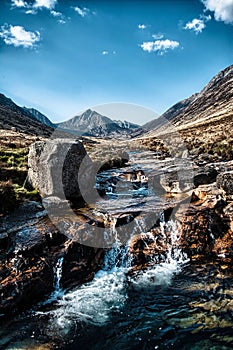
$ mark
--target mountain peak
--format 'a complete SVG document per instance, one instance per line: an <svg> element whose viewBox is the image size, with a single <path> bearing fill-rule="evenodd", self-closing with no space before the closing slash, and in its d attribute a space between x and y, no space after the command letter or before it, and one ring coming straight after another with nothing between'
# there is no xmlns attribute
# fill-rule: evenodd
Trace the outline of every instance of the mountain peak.
<svg viewBox="0 0 233 350"><path fill-rule="evenodd" d="M59 128L71 131L76 133L80 135L97 136L102 137L110 136L114 137L123 135L126 136L133 129L137 128L139 126L126 121L122 122L113 120L91 109L88 109L80 115L78 115L65 122L57 124Z"/></svg>

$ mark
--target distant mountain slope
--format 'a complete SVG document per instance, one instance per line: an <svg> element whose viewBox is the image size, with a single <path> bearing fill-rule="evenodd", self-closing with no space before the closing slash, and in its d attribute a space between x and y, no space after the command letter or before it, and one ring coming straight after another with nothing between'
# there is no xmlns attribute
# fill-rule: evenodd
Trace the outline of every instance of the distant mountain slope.
<svg viewBox="0 0 233 350"><path fill-rule="evenodd" d="M34 118L38 121L50 127L54 128L55 126L49 119L48 117L47 117L43 114L37 110L33 108L22 107L26 110L24 111L26 111L30 113L33 117Z"/></svg>
<svg viewBox="0 0 233 350"><path fill-rule="evenodd" d="M141 132L135 140L151 150L158 152L160 143L165 144L177 155L185 157L190 154L198 165L210 162L228 161L233 159L233 65L218 73L199 94L196 94L185 100L178 103L173 106L159 118L144 126L150 130L141 130ZM187 148L183 154L182 144ZM169 119L170 123L165 122Z"/></svg>
<svg viewBox="0 0 233 350"><path fill-rule="evenodd" d="M157 119L154 120L142 126L139 133L141 135L146 132L159 131L162 126L167 120L177 127L182 128L191 127L200 123L206 122L213 118L226 114L233 113L233 65L231 65L213 77L200 93L197 93L186 99L175 104Z"/></svg>
<svg viewBox="0 0 233 350"><path fill-rule="evenodd" d="M53 130L52 128L43 124L35 119L32 114L17 105L9 98L2 94L0 94L0 129L7 130L13 129L18 132L21 132L32 135L44 136L46 137L50 136Z"/></svg>
<svg viewBox="0 0 233 350"><path fill-rule="evenodd" d="M158 118L147 123L141 127L145 130L149 130L148 131L156 128L162 125L163 124L163 120L164 118L169 121L173 120L173 119L181 113L194 101L198 94L195 94L190 97L181 101L180 101L167 110L163 115Z"/></svg>
<svg viewBox="0 0 233 350"><path fill-rule="evenodd" d="M125 135L129 134L131 130L138 128L138 125L125 121L115 121L92 110L89 109L80 115L76 116L69 120L62 123L56 124L60 129L74 132L80 135L93 136L108 137L112 136L110 137Z"/></svg>

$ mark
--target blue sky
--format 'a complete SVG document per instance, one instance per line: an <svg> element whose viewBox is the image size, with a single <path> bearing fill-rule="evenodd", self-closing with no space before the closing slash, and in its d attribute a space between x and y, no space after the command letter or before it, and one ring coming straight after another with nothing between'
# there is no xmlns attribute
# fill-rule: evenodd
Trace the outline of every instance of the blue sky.
<svg viewBox="0 0 233 350"><path fill-rule="evenodd" d="M233 63L233 0L133 1L118 1L20 0L0 0L0 91L20 105L37 108L55 122L63 121L88 108L108 103L117 102L140 105L160 114L173 104L201 90L216 73ZM149 113L141 116L124 115L120 109L116 119L126 119L142 124L154 117Z"/></svg>

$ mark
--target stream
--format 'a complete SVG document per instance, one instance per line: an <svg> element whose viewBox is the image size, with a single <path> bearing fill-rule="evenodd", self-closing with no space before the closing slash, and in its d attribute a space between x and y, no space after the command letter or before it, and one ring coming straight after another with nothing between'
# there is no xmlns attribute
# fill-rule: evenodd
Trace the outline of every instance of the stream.
<svg viewBox="0 0 233 350"><path fill-rule="evenodd" d="M92 281L70 290L62 290L60 283L63 259L59 258L54 269L54 291L45 302L40 303L30 310L0 324L0 350L47 350L51 349L70 350L127 350L162 349L197 350L201 349L224 350L233 349L233 291L231 287L233 282L232 262L221 256L216 261L206 260L191 262L186 255L176 244L179 238L177 223L171 218L165 221L161 214L155 213L155 220L160 216L160 229L169 233L169 247L162 262L157 263L156 257L152 258L146 269L134 270L128 243L123 244L118 238L116 228L113 224L111 228L115 241L105 255L104 265L95 275ZM107 210L114 214L121 212L126 213L136 208L142 218L166 201L166 197L158 196L151 187L143 183L134 187L123 182L114 183L113 177L118 175L118 169L101 172L97 180L97 189L105 192L98 206L102 211ZM144 165L138 153L130 168L135 170L143 169L146 175L156 171L144 156ZM140 218L138 223L137 229L145 233L145 226L140 226Z"/></svg>

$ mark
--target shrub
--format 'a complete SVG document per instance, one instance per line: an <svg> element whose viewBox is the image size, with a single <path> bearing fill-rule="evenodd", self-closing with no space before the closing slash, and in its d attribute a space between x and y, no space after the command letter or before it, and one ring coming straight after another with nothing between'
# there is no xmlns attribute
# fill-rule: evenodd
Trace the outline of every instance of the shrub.
<svg viewBox="0 0 233 350"><path fill-rule="evenodd" d="M0 185L0 214L6 214L7 212L12 210L16 208L18 204L18 202L16 198L16 196L13 185L12 185L11 181L6 181L8 182L1 182Z"/></svg>

